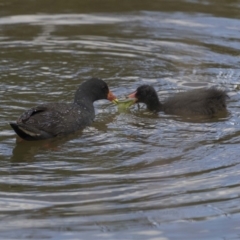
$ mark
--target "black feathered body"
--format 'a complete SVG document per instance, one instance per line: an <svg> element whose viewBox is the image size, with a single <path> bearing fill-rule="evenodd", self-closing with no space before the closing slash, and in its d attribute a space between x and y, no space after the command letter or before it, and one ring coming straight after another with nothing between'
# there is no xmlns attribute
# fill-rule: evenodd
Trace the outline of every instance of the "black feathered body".
<svg viewBox="0 0 240 240"><path fill-rule="evenodd" d="M161 106L161 110L168 114L183 115L197 115L212 116L218 112L226 109L226 101L227 95L224 91L214 88L203 88L175 94L174 96L167 99L165 101Z"/></svg>
<svg viewBox="0 0 240 240"><path fill-rule="evenodd" d="M20 136L27 140L33 140L42 139L69 134L88 126L93 122L95 115L93 105L92 103L87 104L81 106L77 104L73 103L51 103L47 104L42 104L32 108L28 110L20 116L16 123L20 129L30 136L26 137Z"/></svg>

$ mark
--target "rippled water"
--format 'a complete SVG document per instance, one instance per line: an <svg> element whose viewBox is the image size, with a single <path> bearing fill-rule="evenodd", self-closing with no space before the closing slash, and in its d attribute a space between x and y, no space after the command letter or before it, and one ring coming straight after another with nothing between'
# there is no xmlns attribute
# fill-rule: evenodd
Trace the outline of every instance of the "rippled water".
<svg viewBox="0 0 240 240"><path fill-rule="evenodd" d="M239 82L240 22L239 17L240 1L151 1L112 2L105 1L101 4L90 1L60 1L57 6L49 5L48 1L26 1L21 3L11 0L0 2L0 46L1 50L0 71L0 239L7 239L165 239L240 239L240 178L240 139ZM175 92L201 87L217 86L226 89L230 98L228 102L228 115L211 119L191 120L159 113L158 115L148 112L143 105L133 107L126 111L120 111L108 101L98 101L95 105L97 115L93 125L81 132L65 138L34 142L19 142L7 122L14 121L26 109L43 102L72 101L77 85L92 76L103 78L118 97L123 97L144 83L153 84L162 100Z"/></svg>

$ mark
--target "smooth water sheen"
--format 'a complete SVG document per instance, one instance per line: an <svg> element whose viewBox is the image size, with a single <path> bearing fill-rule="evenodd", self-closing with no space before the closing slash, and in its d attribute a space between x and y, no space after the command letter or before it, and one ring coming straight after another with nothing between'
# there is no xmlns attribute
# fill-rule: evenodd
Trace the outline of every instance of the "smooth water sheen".
<svg viewBox="0 0 240 240"><path fill-rule="evenodd" d="M1 0L0 5L0 150L0 239L91 239L127 240L208 239L240 239L240 97L239 93L240 71L240 1L210 0L141 1L137 0L107 1L71 0L67 1L31 0L18 1L12 0ZM104 79L119 99L132 92L141 84L151 84L156 88L161 100L177 92L196 88L216 86L227 90L229 97L227 115L209 119L186 119L161 113L157 115L147 111L143 105L120 111L108 101L95 102L96 116L94 124L83 131L64 138L36 142L16 141L16 135L7 123L16 120L24 110L44 102L71 102L78 84L91 77L99 77Z"/></svg>

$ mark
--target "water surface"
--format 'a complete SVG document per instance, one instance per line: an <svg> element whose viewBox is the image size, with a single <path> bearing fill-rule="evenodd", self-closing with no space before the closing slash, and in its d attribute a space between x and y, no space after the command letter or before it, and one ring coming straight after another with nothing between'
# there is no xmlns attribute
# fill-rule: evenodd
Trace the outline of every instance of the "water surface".
<svg viewBox="0 0 240 240"><path fill-rule="evenodd" d="M58 5L43 1L23 1L5 0L0 2L0 102L0 239L7 239L165 239L240 239L240 209L239 205L240 183L239 145L240 141L239 81L240 23L239 17L240 1L130 1L113 2L109 1L58 1ZM35 142L17 142L15 134L7 123L16 119L26 109L44 102L72 101L77 85L91 77L102 77L118 97L123 97L142 84L151 84L156 88L161 100L177 92L196 88L217 86L228 91L228 114L211 119L197 120L185 119L160 113L156 115L147 111L143 105L133 107L127 111L118 111L117 107L105 100L95 103L96 117L94 124L83 131L64 138Z"/></svg>

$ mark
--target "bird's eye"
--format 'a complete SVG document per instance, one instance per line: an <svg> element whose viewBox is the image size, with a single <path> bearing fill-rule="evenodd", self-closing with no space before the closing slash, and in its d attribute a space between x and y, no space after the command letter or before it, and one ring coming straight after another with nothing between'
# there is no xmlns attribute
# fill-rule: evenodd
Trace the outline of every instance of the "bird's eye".
<svg viewBox="0 0 240 240"><path fill-rule="evenodd" d="M105 85L103 85L102 88L104 90L108 90L108 87Z"/></svg>

